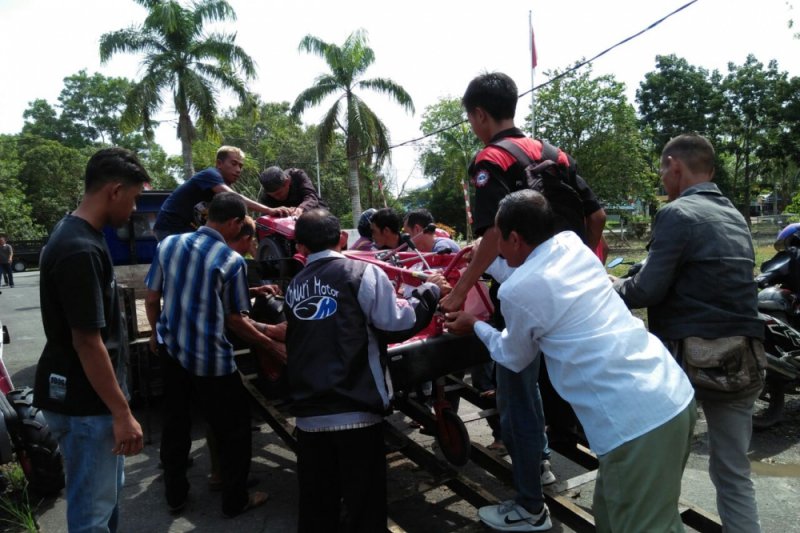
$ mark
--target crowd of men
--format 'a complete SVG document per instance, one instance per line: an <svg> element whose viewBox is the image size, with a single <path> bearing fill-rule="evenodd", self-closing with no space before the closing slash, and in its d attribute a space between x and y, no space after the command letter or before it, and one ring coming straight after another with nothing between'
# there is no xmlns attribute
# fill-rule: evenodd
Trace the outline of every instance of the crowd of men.
<svg viewBox="0 0 800 533"><path fill-rule="evenodd" d="M656 216L647 263L633 278L609 279L600 256L605 213L585 180L575 179L582 212L577 226L563 227L557 199L527 187L526 163L551 157L557 169L569 167L569 156L525 135L513 124L518 96L514 82L502 73L485 73L472 80L461 100L473 132L485 145L468 169L475 188L475 232L481 240L455 287L436 274L404 299L379 267L343 256L339 220L328 211L303 170L269 167L259 176L262 187L257 203L231 190L243 167L243 151L226 145L219 149L214 167L199 172L175 190L165 203L154 227L160 245L147 276L146 311L153 332L150 341L164 371L165 393L161 451L167 508L177 514L187 505L191 410L198 406L208 424L207 439L215 465L209 483L222 492L222 513L228 518L262 505L269 496L250 489L251 433L247 394L236 370L231 337L285 357L292 411L298 432L299 532L376 532L386 528L386 465L381 422L391 406L391 386L383 357L387 343L405 340L426 326L437 309L444 312L446 329L457 335L473 334L486 346L495 365L472 369L473 380L495 394L500 417L493 435L511 454L515 498L479 509L478 518L497 531L544 531L553 527L541 485L553 482L546 425L580 424L599 462L593 507L598 532L684 531L677 505L699 404L708 422L711 475L724 531L755 533L760 527L747 457L753 405L764 379L763 330L757 316L753 247L745 220L714 184L714 148L700 135L680 135L664 146L659 172L670 201ZM125 224L149 175L134 155L121 147L99 150L87 163L84 196L78 208L56 225L41 260L42 317L47 341L36 372L35 397L62 449L67 477L67 522L70 531L116 531L124 458L142 451L142 430L128 406L125 374L126 340L111 261L100 229ZM285 288L286 323L277 327L250 320L251 295L243 253L251 249L254 228L248 209L274 216L296 216L295 243L306 264ZM420 208L402 216L386 208L367 210L358 222L360 250L412 246L423 252L456 252L459 244L437 232L431 212ZM493 318L485 322L463 310L468 291L485 274L492 278ZM749 380L710 388L696 378L701 357L724 368L744 368ZM554 388L564 405L543 405L540 386ZM647 307L650 331L628 308Z"/></svg>

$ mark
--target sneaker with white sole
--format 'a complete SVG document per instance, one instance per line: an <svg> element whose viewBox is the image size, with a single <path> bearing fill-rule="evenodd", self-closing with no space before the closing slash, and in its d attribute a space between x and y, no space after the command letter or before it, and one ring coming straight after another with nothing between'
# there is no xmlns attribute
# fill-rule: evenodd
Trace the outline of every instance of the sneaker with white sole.
<svg viewBox="0 0 800 533"><path fill-rule="evenodd" d="M526 532L545 531L552 528L552 524L547 506L543 505L542 510L535 514L531 513L514 501L508 501L497 505L487 506L479 508L478 515L481 521L488 526L498 531Z"/></svg>
<svg viewBox="0 0 800 533"><path fill-rule="evenodd" d="M551 470L550 460L543 460L540 465L541 475L541 485L544 486L551 485L557 481L556 477Z"/></svg>

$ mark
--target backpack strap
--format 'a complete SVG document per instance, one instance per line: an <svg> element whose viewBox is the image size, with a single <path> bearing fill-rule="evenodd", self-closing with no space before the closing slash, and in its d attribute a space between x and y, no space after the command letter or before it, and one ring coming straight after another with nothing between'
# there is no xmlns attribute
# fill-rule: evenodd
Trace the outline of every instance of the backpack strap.
<svg viewBox="0 0 800 533"><path fill-rule="evenodd" d="M513 156L522 166L524 168L533 163L532 159L528 155L519 145L507 138L504 138L497 141L490 143L504 150Z"/></svg>

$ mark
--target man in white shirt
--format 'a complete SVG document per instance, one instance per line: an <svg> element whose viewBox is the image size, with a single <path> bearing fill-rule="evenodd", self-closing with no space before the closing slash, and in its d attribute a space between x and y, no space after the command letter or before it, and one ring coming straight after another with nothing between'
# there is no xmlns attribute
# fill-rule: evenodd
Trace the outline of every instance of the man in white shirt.
<svg viewBox="0 0 800 533"><path fill-rule="evenodd" d="M502 199L495 221L500 232L497 248L501 257L493 263L488 272L502 283L499 294L507 327L501 332L463 312L446 313L446 327L455 334L476 333L497 363L517 373L531 363L541 349L553 384L562 397L572 405L599 460L593 508L598 532L683 531L678 505L683 470L688 457L696 413L692 387L682 370L657 338L648 333L641 321L633 316L613 289L603 266L575 234L567 231L554 236L553 214L544 196L530 190L519 190ZM530 512L519 506L509 511L499 507L508 531L544 531L549 524L539 524L539 515L547 511ZM496 524L498 516L480 517L484 522Z"/></svg>

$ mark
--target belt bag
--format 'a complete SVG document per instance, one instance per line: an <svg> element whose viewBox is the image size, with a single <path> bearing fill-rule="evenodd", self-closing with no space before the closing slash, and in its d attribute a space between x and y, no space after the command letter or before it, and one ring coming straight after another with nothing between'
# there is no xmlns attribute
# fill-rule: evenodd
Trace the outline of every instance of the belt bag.
<svg viewBox="0 0 800 533"><path fill-rule="evenodd" d="M705 339L698 337L687 337L680 342L683 369L695 387L712 391L725 392L739 392L762 384L766 363L766 359L762 341L743 336L736 336L716 339Z"/></svg>

